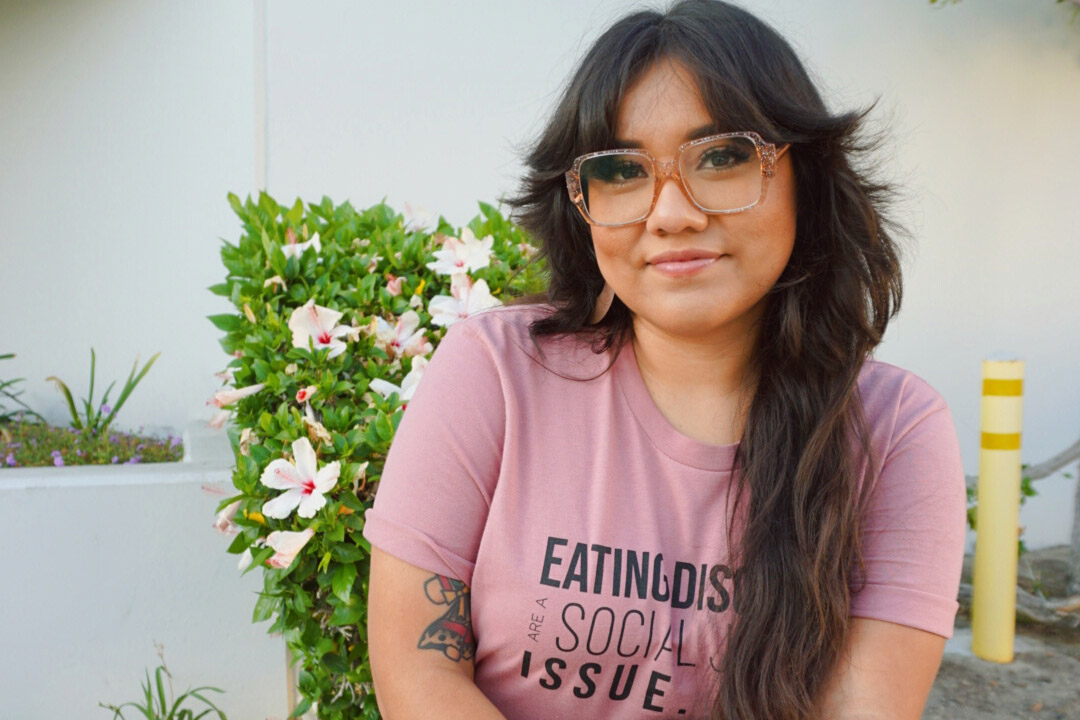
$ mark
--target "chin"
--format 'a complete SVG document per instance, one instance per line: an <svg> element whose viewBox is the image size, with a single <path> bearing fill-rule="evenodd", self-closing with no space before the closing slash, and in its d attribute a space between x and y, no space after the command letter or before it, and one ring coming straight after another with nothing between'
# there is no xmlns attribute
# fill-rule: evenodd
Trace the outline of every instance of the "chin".
<svg viewBox="0 0 1080 720"><path fill-rule="evenodd" d="M717 327L724 324L723 318L719 318L712 314L706 314L692 310L683 310L674 308L666 312L654 313L644 319L663 332L684 337L691 337L707 335Z"/></svg>

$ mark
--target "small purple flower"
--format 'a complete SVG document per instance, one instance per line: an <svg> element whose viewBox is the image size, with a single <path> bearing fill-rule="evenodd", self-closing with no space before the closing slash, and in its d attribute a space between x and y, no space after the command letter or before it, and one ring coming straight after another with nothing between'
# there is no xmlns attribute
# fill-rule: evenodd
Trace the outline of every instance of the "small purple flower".
<svg viewBox="0 0 1080 720"><path fill-rule="evenodd" d="M170 448L175 446L179 444L182 440L181 436L172 436L170 443Z"/></svg>
<svg viewBox="0 0 1080 720"><path fill-rule="evenodd" d="M118 436L116 435L110 435L110 443L114 443L118 442Z"/></svg>
<svg viewBox="0 0 1080 720"><path fill-rule="evenodd" d="M6 458L5 461L8 466L16 466L17 462L14 457L14 453L9 453Z"/></svg>
<svg viewBox="0 0 1080 720"><path fill-rule="evenodd" d="M78 457L82 457L83 455L83 451L80 449L76 449L76 454Z"/></svg>
<svg viewBox="0 0 1080 720"><path fill-rule="evenodd" d="M139 443L136 447L135 449L137 452L143 450L144 448L145 443Z"/></svg>
<svg viewBox="0 0 1080 720"><path fill-rule="evenodd" d="M49 454L54 458L55 458L62 455L61 451L59 450L54 450Z"/></svg>
<svg viewBox="0 0 1080 720"><path fill-rule="evenodd" d="M102 405L100 409L101 414L106 415L110 414L112 410L111 406L106 405Z"/></svg>
<svg viewBox="0 0 1080 720"><path fill-rule="evenodd" d="M119 457L114 455L111 459L111 463L115 464L119 462Z"/></svg>
<svg viewBox="0 0 1080 720"><path fill-rule="evenodd" d="M62 457L58 456L57 455L54 459L54 466L64 466L64 462Z"/></svg>
<svg viewBox="0 0 1080 720"><path fill-rule="evenodd" d="M137 454L130 458L128 462L125 464L138 464L141 460L141 455Z"/></svg>
<svg viewBox="0 0 1080 720"><path fill-rule="evenodd" d="M8 449L9 448L21 448L22 444L21 442L14 442L7 444Z"/></svg>
<svg viewBox="0 0 1080 720"><path fill-rule="evenodd" d="M73 427L68 427L67 430L69 434L73 434L79 431L77 429Z"/></svg>

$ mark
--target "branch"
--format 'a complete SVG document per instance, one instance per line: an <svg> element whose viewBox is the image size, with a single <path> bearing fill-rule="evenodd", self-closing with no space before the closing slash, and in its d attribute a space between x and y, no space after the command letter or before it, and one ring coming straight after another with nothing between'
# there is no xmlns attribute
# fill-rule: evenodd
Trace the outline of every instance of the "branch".
<svg viewBox="0 0 1080 720"><path fill-rule="evenodd" d="M1027 592L1017 586L1016 611L1016 619L1063 628L1080 628L1080 595L1062 599L1048 600ZM961 606L970 609L974 590L971 584L961 583L958 595L958 600Z"/></svg>
<svg viewBox="0 0 1080 720"><path fill-rule="evenodd" d="M1023 471L1023 475L1034 480L1042 479L1052 475L1071 463L1080 460L1080 438L1074 444L1055 456L1035 466L1030 466ZM966 481L968 488L976 488L978 479L978 475L966 475Z"/></svg>

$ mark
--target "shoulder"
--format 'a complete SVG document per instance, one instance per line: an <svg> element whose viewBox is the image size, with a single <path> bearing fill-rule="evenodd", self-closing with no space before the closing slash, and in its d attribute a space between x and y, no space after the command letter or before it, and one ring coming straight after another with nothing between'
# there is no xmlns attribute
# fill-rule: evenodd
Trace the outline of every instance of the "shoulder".
<svg viewBox="0 0 1080 720"><path fill-rule="evenodd" d="M895 443L905 433L930 415L948 413L948 406L943 396L925 379L913 372L895 365L870 358L864 364L859 374L858 385L865 415L874 435L884 435Z"/></svg>
<svg viewBox="0 0 1080 720"><path fill-rule="evenodd" d="M534 321L550 315L554 310L551 306L537 304L496 306L476 312L450 325L445 337L458 334L467 335L498 351L511 351L516 348L523 350L528 347L529 327Z"/></svg>
<svg viewBox="0 0 1080 720"><path fill-rule="evenodd" d="M556 311L553 306L545 304L522 304L490 308L471 315L451 325L441 343L459 344L466 342L476 345L488 355L501 372L510 374L551 373L562 376L582 377L602 372L610 363L609 353L594 354L589 343L581 337L570 335L531 336L530 328L535 321L551 316Z"/></svg>
<svg viewBox="0 0 1080 720"><path fill-rule="evenodd" d="M948 475L962 487L964 474L958 436L951 410L941 393L926 380L912 371L887 363L870 359L865 363L858 380L859 392L873 454L873 467L876 474L890 467L899 472L906 467L912 477L925 471L931 471L935 475Z"/></svg>

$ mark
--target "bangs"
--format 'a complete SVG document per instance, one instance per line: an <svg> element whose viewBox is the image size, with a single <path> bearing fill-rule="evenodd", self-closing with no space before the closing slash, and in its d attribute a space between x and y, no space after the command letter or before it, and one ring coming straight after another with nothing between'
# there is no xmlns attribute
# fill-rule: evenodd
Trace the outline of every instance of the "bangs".
<svg viewBox="0 0 1080 720"><path fill-rule="evenodd" d="M708 50L695 47L675 32L665 32L663 27L654 26L645 28L630 40L623 53L606 67L596 67L583 78L577 109L576 142L572 152L575 157L586 153L619 148L615 135L619 106L623 97L644 74L658 63L669 62L681 65L687 69L718 134L730 132L755 131L768 141L779 142L783 133L775 122L768 117L757 100L761 94L728 58L727 48L713 39Z"/></svg>

